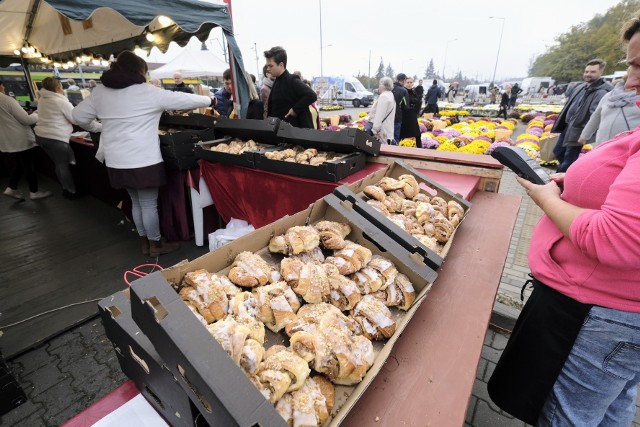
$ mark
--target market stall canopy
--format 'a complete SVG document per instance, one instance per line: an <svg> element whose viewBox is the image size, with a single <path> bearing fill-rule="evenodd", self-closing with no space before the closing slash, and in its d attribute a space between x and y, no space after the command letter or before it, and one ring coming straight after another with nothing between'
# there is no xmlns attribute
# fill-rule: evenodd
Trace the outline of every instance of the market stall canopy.
<svg viewBox="0 0 640 427"><path fill-rule="evenodd" d="M150 71L151 77L159 79L168 78L172 78L174 73L179 72L185 77L218 77L222 76L224 71L229 68L229 64L225 62L208 50L190 50L185 48L173 60L154 70Z"/></svg>
<svg viewBox="0 0 640 427"><path fill-rule="evenodd" d="M233 26L229 7L223 3L211 3L195 0L159 0L149 1L111 0L107 2L96 0L0 0L0 66L20 61L21 57L35 61L52 61L67 62L86 55L101 56L104 60L126 49L131 51L136 47L147 49L155 46L165 53L171 40L183 46L194 36L202 41L206 40L212 28L220 27L226 37L232 59L231 66L237 90L236 99L242 100L241 114L246 114L249 100L248 83L244 73L239 71L244 70L241 54L233 34Z"/></svg>

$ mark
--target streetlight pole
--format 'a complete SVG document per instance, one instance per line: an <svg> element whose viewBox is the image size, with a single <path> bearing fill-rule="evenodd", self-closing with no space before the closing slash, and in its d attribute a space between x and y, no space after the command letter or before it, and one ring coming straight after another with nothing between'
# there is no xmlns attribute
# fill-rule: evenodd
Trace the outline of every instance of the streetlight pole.
<svg viewBox="0 0 640 427"><path fill-rule="evenodd" d="M442 80L445 81L445 70L449 43L453 42L458 40L458 38L454 39L453 39L446 41L445 48L445 52L443 64L442 73Z"/></svg>
<svg viewBox="0 0 640 427"><path fill-rule="evenodd" d="M493 19L501 19L502 21L501 31L500 36L495 65L491 82L493 84L495 84L495 79L496 73L499 57L503 35L505 20L506 22L506 18L502 17L499 17L491 16L488 18Z"/></svg>
<svg viewBox="0 0 640 427"><path fill-rule="evenodd" d="M369 58L368 75L368 89L370 92L371 88L370 86L371 82L371 50L369 50Z"/></svg>
<svg viewBox="0 0 640 427"><path fill-rule="evenodd" d="M258 66L259 59L257 51L257 45L254 41L254 45L253 48L255 53L256 67L256 77L257 79L260 78L261 74L259 70L259 64Z"/></svg>
<svg viewBox="0 0 640 427"><path fill-rule="evenodd" d="M322 27L322 0L319 0L319 22L320 44L320 69L321 73L320 77L324 77L323 70L323 48Z"/></svg>

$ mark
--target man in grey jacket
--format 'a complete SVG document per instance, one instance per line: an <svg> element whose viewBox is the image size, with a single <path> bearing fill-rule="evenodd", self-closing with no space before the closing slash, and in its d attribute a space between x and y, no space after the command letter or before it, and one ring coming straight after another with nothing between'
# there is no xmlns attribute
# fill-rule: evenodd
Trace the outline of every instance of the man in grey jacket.
<svg viewBox="0 0 640 427"><path fill-rule="evenodd" d="M584 82L577 86L562 110L551 131L553 133L562 132L554 149L555 158L560 162L556 172L565 172L572 163L576 161L582 149L580 138L582 131L600 102L601 98L614 87L601 78L607 63L600 59L594 59L587 62L583 75Z"/></svg>

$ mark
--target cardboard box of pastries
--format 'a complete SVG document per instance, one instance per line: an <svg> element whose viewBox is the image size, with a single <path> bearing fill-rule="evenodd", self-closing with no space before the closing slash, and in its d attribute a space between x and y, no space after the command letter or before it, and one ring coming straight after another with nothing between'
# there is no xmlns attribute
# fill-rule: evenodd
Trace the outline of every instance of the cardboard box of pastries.
<svg viewBox="0 0 640 427"><path fill-rule="evenodd" d="M341 186L334 190L334 194L342 200L351 204L354 210L385 232L407 250L422 257L427 264L436 270L440 267L450 248L456 232L472 205L460 195L451 192L404 162L396 161L387 167L371 174L362 180L347 186Z"/></svg>
<svg viewBox="0 0 640 427"><path fill-rule="evenodd" d="M147 337L143 333L131 317L130 292L128 288L101 300L98 305L106 335L113 344L120 366L124 374L132 380L145 398L170 425L190 427L208 425L166 366Z"/></svg>
<svg viewBox="0 0 640 427"><path fill-rule="evenodd" d="M214 118L213 116L195 113L185 113L175 112L173 113L165 112L161 115L160 126L167 127L181 127L193 129L202 128L214 128L215 124Z"/></svg>
<svg viewBox="0 0 640 427"><path fill-rule="evenodd" d="M179 383L211 425L267 426L308 425L338 426L381 369L393 346L427 294L437 276L435 271L353 210L333 195L328 195L303 211L279 220L197 259L145 277L134 282L131 288L132 317L152 343ZM235 292L228 302L228 311L195 304L193 295L203 278L209 281L249 285L254 292ZM351 280L359 293L362 286L371 286L366 295L350 294L343 288L332 288L330 295L331 303L318 302L320 285L314 278L325 270L346 287ZM245 321L238 313L262 313L267 304L247 305L253 294L256 300L269 299L273 319L264 322L269 330L250 338L259 328L233 325ZM309 257L321 256L325 264L305 263L298 272L296 284L283 294L275 293L277 287L288 287L286 264L299 262L298 256ZM245 350L257 341L265 341L261 356ZM295 405L303 405L314 402L311 415ZM239 346L230 344L243 331ZM293 311L281 308L294 306L296 301L301 304ZM282 296L294 293L293 302ZM387 303L395 298L396 302L387 309ZM348 308L352 316L348 317L342 311ZM279 282L280 270L286 281Z"/></svg>

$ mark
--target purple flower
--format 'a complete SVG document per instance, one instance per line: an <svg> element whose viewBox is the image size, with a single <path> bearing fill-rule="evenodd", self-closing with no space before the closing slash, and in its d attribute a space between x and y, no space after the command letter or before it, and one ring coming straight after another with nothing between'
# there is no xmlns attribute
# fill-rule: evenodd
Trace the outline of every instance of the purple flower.
<svg viewBox="0 0 640 427"><path fill-rule="evenodd" d="M423 148L436 148L441 144L437 140L426 137L425 137L421 139Z"/></svg>
<svg viewBox="0 0 640 427"><path fill-rule="evenodd" d="M545 120L543 124L544 124L545 127L550 124L554 124L555 122L555 120L552 120L549 119Z"/></svg>
<svg viewBox="0 0 640 427"><path fill-rule="evenodd" d="M511 145L507 142L503 141L498 141L500 142L495 142L491 144L484 154L491 154L493 151L494 150L499 147L508 147Z"/></svg>
<svg viewBox="0 0 640 427"><path fill-rule="evenodd" d="M461 135L461 132L455 129L448 129L444 131L443 131L442 135L446 136L449 138L453 138L457 137Z"/></svg>
<svg viewBox="0 0 640 427"><path fill-rule="evenodd" d="M478 139L483 140L491 143L492 141L492 139L486 136L482 135L475 138Z"/></svg>
<svg viewBox="0 0 640 427"><path fill-rule="evenodd" d="M496 125L496 129L503 129L508 130L508 128L507 127L502 125L498 125L497 127Z"/></svg>
<svg viewBox="0 0 640 427"><path fill-rule="evenodd" d="M539 144L539 141L531 138L526 138L524 139L519 139L517 142L517 143L530 142L537 144Z"/></svg>
<svg viewBox="0 0 640 427"><path fill-rule="evenodd" d="M433 135L436 136L441 136L439 135L443 134L443 130L439 129L434 129L432 132Z"/></svg>
<svg viewBox="0 0 640 427"><path fill-rule="evenodd" d="M428 132L427 131L427 130L426 126L422 125L419 126L420 133Z"/></svg>
<svg viewBox="0 0 640 427"><path fill-rule="evenodd" d="M326 127L326 130L331 131L338 131L340 128L337 126L333 125Z"/></svg>

